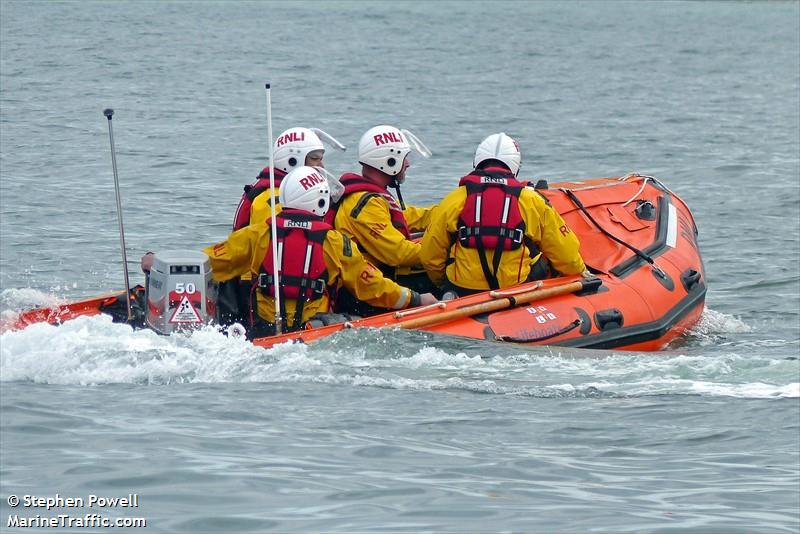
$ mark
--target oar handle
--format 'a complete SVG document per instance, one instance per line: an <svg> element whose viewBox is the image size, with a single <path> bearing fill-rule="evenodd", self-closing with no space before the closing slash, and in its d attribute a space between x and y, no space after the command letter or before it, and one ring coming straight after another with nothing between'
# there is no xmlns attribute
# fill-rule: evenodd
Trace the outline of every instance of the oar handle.
<svg viewBox="0 0 800 534"><path fill-rule="evenodd" d="M587 283L593 280L579 280L573 282L542 289L536 289L517 295L472 305L457 309L411 319L397 323L396 326L405 329L416 329L475 315L481 313L487 313L560 295L577 292L587 287Z"/></svg>

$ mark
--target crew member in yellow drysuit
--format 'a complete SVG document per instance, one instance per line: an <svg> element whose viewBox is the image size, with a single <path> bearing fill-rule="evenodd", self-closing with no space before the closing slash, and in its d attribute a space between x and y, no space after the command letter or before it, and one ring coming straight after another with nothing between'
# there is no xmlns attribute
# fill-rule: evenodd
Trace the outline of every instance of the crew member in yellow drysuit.
<svg viewBox="0 0 800 534"><path fill-rule="evenodd" d="M403 206L402 196L399 203L387 188L394 187L399 192L399 185L404 182L406 171L409 166L408 155L413 147L425 157L430 155L428 149L410 132L385 125L370 128L362 137L359 143L359 161L362 165L362 174L346 173L339 178L345 192L336 207L332 222L336 228L356 242L367 260L376 266L387 276L403 284L422 292L429 291L434 288L421 265L419 257L420 245L412 239L412 232L422 231L428 226L434 207ZM349 295L342 294L339 303L342 309L352 311L352 306L357 307L357 313L374 313L375 310L365 310L351 299Z"/></svg>
<svg viewBox="0 0 800 534"><path fill-rule="evenodd" d="M277 213L281 210L278 200L278 189L284 176L293 169L301 166L324 167L323 159L325 152L324 142L338 150L345 150L344 145L322 130L315 128L294 127L282 132L275 140L273 151L273 169L275 190L271 189L270 167L265 167L258 176L255 182L246 186L234 216L233 231L237 231L251 224L264 223L270 219L272 211L272 204L275 203ZM250 295L251 281L247 272L240 281L232 280L220 284L218 296L219 318L223 324L235 322L246 323L250 307Z"/></svg>
<svg viewBox="0 0 800 534"><path fill-rule="evenodd" d="M331 296L339 285L343 285L357 297L375 306L393 309L432 303L437 300L430 294L420 294L383 277L382 273L365 260L354 243L322 220L330 205L330 185L318 169L301 167L292 171L282 180L279 196L282 209L277 221L279 243L287 245L279 247L281 267L279 288L287 297L281 299L284 309L280 311L285 323L284 331L296 330L316 314L329 312ZM256 293L256 314L251 313L251 337L274 334L275 304L270 224L251 224L245 228L231 234L226 241L206 248L204 252L210 257L213 275L216 281L225 281L249 273L255 282L252 291Z"/></svg>
<svg viewBox="0 0 800 534"><path fill-rule="evenodd" d="M461 296L475 292L506 287L556 274L590 276L579 252L579 241L558 213L539 194L515 179L522 163L518 143L504 133L490 135L479 145L474 158L475 170L463 178L456 189L446 196L439 205L422 240L420 258L431 279L446 291L454 291Z"/></svg>

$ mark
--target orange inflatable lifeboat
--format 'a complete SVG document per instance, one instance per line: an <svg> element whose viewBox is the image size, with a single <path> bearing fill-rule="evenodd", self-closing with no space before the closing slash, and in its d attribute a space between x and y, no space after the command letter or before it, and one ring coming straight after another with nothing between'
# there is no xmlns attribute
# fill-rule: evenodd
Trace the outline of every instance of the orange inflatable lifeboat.
<svg viewBox="0 0 800 534"><path fill-rule="evenodd" d="M681 199L655 178L636 174L621 177L537 185L537 191L550 202L580 239L582 256L596 279L583 280L574 276L529 283L498 291L489 291L426 307L375 316L356 321L254 340L255 345L268 346L291 340L308 342L344 328L361 327L388 327L411 328L455 336L537 345L543 344L598 349L658 350L696 324L702 314L706 290L703 265L697 242L697 229L690 211Z"/></svg>
<svg viewBox="0 0 800 534"><path fill-rule="evenodd" d="M537 189L559 212L580 239L582 256L595 278L564 277L528 283L498 291L489 291L437 304L253 340L254 344L267 347L286 341L310 342L346 328L365 327L391 327L417 329L449 335L533 345L543 344L598 349L658 350L696 324L702 314L706 290L703 265L697 242L697 229L690 211L684 202L654 177L632 174L622 177L537 185ZM36 322L57 323L80 316L108 313L116 320L126 321L120 314L120 304L125 298L125 291L76 302L22 312L0 329L19 329ZM138 286L132 290L132 296L142 295L145 289Z"/></svg>

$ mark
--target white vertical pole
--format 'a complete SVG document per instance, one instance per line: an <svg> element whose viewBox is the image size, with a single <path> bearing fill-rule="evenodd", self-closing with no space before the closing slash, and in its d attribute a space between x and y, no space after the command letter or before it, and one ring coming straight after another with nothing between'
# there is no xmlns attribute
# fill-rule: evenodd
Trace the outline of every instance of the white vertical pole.
<svg viewBox="0 0 800 534"><path fill-rule="evenodd" d="M276 215L276 209L274 195L270 200L272 209L271 212L271 244L273 259L273 264L275 269L274 284L275 320L276 335L282 334L282 318L280 314L280 284L279 280L280 276L280 268L278 250ZM274 157L273 136L271 106L271 84L266 82L267 108L268 146L270 169L270 186L273 196L275 192Z"/></svg>

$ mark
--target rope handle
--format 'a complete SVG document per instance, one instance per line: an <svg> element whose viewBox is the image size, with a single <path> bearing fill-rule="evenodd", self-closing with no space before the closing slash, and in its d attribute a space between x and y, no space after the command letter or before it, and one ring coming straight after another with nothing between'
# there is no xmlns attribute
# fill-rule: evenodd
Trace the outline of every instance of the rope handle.
<svg viewBox="0 0 800 534"><path fill-rule="evenodd" d="M543 281L537 281L533 287L525 287L507 290L494 290L489 292L489 295L493 298L502 298L538 289L543 285Z"/></svg>
<svg viewBox="0 0 800 534"><path fill-rule="evenodd" d="M394 317L398 319L422 312L437 308L442 309L446 308L447 304L444 302L437 302L424 306L412 308L404 311L398 311L394 313Z"/></svg>

